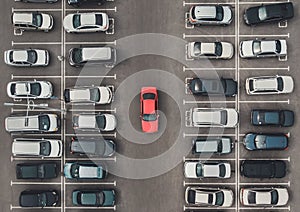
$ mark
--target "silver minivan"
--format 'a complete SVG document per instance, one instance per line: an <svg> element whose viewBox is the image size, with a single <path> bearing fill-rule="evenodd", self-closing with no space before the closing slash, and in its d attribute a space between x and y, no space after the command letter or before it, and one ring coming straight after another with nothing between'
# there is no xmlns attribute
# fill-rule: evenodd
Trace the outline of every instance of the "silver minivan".
<svg viewBox="0 0 300 212"><path fill-rule="evenodd" d="M193 154L209 153L212 154L224 154L231 153L234 144L233 143L231 138L227 137L222 137L218 138L200 138L193 140Z"/></svg>

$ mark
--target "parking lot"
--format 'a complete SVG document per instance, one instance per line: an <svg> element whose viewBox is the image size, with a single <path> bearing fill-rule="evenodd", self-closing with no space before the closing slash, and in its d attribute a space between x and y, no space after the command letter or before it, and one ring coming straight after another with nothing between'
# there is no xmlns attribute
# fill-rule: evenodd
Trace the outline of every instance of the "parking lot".
<svg viewBox="0 0 300 212"><path fill-rule="evenodd" d="M35 100L36 104L47 103L49 107L32 109L28 114L36 114L48 112L58 114L61 119L61 130L54 134L10 134L5 131L4 120L9 115L24 115L28 111L24 106L0 106L3 113L1 117L2 129L0 133L2 137L1 159L3 170L0 176L2 187L0 194L0 212L23 211L19 204L19 193L27 189L56 189L60 195L60 204L53 208L44 208L43 211L91 211L95 210L131 212L212 211L297 211L297 203L300 199L300 186L297 182L300 177L297 160L300 147L297 143L299 122L297 118L292 128L255 127L250 124L250 114L252 109L286 109L294 111L297 117L300 112L299 107L298 81L300 77L297 73L300 44L297 40L299 33L299 3L294 0L295 17L288 22L250 27L245 25L243 19L243 11L250 6L282 1L230 0L150 0L115 0L96 7L90 5L77 8L71 7L63 0L53 4L31 4L5 0L1 9L1 53L8 49L39 48L49 50L51 57L49 66L40 68L18 68L7 66L2 59L2 90L0 97L2 103L27 104L26 101L14 101L6 95L6 86L9 81L30 80L49 80L54 86L54 97L49 100ZM15 165L22 162L37 162L41 159L12 157L11 150L12 139L17 137L56 138L63 141L64 148L63 157L43 160L56 162L61 172L60 176L52 180L17 180L15 172ZM186 125L186 111L194 107L207 108L234 107L239 113L239 122L236 128L193 128ZM68 62L68 52L72 47L108 45L117 49L118 64L111 70L95 66L80 68L71 67ZM287 206L270 208L256 207L244 207L239 200L239 188L252 186L278 186L288 188L290 196ZM200 186L230 188L234 194L234 204L228 208L211 208L187 205L184 200L184 193L187 186ZM110 18L111 29L106 33L96 33L70 34L65 32L62 25L63 17L77 11L81 12L98 11L107 13ZM100 85L112 85L114 92L114 99L110 105L90 106L74 106L66 104L63 100L63 93L66 87ZM238 83L238 94L234 97L204 97L191 95L186 88L186 82L196 76L234 78ZM234 21L228 26L199 26L193 27L187 21L190 6L198 4L221 4L232 5L234 13ZM286 39L288 44L288 56L283 58L253 59L249 60L239 57L239 42L256 38L275 39L279 38ZM142 86L156 86L159 91L159 103L160 125L158 134L141 134L139 93ZM293 77L295 84L294 93L279 95L246 95L245 82L247 77L288 75ZM117 154L108 158L90 158L74 156L70 152L70 143L73 136L102 137L116 141ZM191 60L187 57L185 49L188 41L215 41L228 41L234 45L235 54L231 60ZM263 160L274 159L283 160L287 163L288 171L287 176L281 179L251 179L240 176L240 162L246 159ZM211 179L193 180L184 178L183 171L184 161L228 161L233 169L230 179ZM118 119L117 130L108 133L74 131L72 127L72 115L79 113L99 113L113 113ZM15 31L11 24L11 13L27 11L38 11L51 14L54 18L54 29L47 33L26 31L22 33ZM110 173L107 179L99 181L69 180L63 176L63 165L67 162L89 160L98 163L105 163ZM289 148L283 151L247 151L242 144L244 135L250 132L283 133L289 134ZM110 188L116 190L116 206L95 208L73 206L71 192L76 189L95 189ZM192 139L208 136L226 136L235 141L233 152L226 155L197 157L191 153ZM29 211L41 211L33 208Z"/></svg>

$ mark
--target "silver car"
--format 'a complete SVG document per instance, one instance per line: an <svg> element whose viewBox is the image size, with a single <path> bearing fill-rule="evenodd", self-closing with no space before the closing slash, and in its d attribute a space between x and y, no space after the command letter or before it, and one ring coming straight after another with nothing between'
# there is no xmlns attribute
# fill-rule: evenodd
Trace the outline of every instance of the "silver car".
<svg viewBox="0 0 300 212"><path fill-rule="evenodd" d="M11 49L13 50L8 50L4 52L4 62L8 65L20 67L43 66L48 66L49 62L49 53L47 50L37 49L27 49L21 50Z"/></svg>
<svg viewBox="0 0 300 212"><path fill-rule="evenodd" d="M231 174L231 167L230 163L226 162L209 162L211 163L205 162L206 163L190 161L184 163L184 174L186 178L230 178Z"/></svg>
<svg viewBox="0 0 300 212"><path fill-rule="evenodd" d="M111 114L99 114L101 113L95 114L87 114L81 113L83 114L77 114L73 115L73 127L75 130L92 131L114 131L117 125L117 121L115 116Z"/></svg>
<svg viewBox="0 0 300 212"><path fill-rule="evenodd" d="M190 24L197 25L228 25L232 22L233 18L233 14L231 6L225 5L195 5L197 6L193 6L190 8L189 19Z"/></svg>

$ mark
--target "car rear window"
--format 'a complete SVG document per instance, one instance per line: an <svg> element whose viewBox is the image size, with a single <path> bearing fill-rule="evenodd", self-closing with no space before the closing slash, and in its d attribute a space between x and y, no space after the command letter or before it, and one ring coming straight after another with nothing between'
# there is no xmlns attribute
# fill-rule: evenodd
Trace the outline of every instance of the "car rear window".
<svg viewBox="0 0 300 212"><path fill-rule="evenodd" d="M248 200L249 204L255 204L256 202L256 193L251 191L248 193Z"/></svg>
<svg viewBox="0 0 300 212"><path fill-rule="evenodd" d="M227 123L227 111L223 110L219 113L221 113L221 123L222 125L226 125Z"/></svg>
<svg viewBox="0 0 300 212"><path fill-rule="evenodd" d="M278 40L275 41L276 45L276 53L280 53L281 51L281 42Z"/></svg>
<svg viewBox="0 0 300 212"><path fill-rule="evenodd" d="M106 124L106 120L104 116L103 115L100 115L96 116L96 121L98 128L103 129L105 128Z"/></svg>
<svg viewBox="0 0 300 212"><path fill-rule="evenodd" d="M222 54L222 44L219 42L215 42L215 53L217 56L221 56Z"/></svg>
<svg viewBox="0 0 300 212"><path fill-rule="evenodd" d="M191 14L190 14L193 19L196 19L195 12L195 8L197 7L193 7L191 11Z"/></svg>
<svg viewBox="0 0 300 212"><path fill-rule="evenodd" d="M222 163L219 167L219 176L221 177L225 177L226 171L225 165L223 164Z"/></svg>
<svg viewBox="0 0 300 212"><path fill-rule="evenodd" d="M75 28L79 28L77 27L81 26L80 14L79 16L79 14L75 14L73 17L73 27Z"/></svg>
<svg viewBox="0 0 300 212"><path fill-rule="evenodd" d="M278 192L275 190L274 189L271 193L271 204L277 204L278 202Z"/></svg>
<svg viewBox="0 0 300 212"><path fill-rule="evenodd" d="M223 205L224 201L224 196L223 192L220 191L216 193L216 203L215 204L219 206Z"/></svg>
<svg viewBox="0 0 300 212"><path fill-rule="evenodd" d="M278 91L283 91L284 86L283 79L280 77L278 77L277 80L277 87Z"/></svg>

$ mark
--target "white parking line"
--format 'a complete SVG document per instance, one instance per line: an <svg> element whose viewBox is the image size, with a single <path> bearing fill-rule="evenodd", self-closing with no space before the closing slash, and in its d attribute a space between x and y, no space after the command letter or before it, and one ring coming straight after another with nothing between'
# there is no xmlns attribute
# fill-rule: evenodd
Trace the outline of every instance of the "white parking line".
<svg viewBox="0 0 300 212"><path fill-rule="evenodd" d="M211 38L234 38L235 36L236 35L231 35L217 34L213 35L215 34L187 34L183 33L183 37L184 39L187 38L208 38L206 37Z"/></svg>
<svg viewBox="0 0 300 212"><path fill-rule="evenodd" d="M264 34L257 35L253 34L249 34L239 35L239 37L245 38L249 37L250 38L254 38L252 37L256 38L260 38L263 37L261 38L276 37L285 37L290 38L290 33L286 33L288 34L276 34L278 35L274 34L266 34L262 35Z"/></svg>
<svg viewBox="0 0 300 212"><path fill-rule="evenodd" d="M290 187L290 181L286 182L256 182L258 183L254 182L240 182L239 184L242 186L268 186L272 187L279 186L285 186Z"/></svg>
<svg viewBox="0 0 300 212"><path fill-rule="evenodd" d="M66 45L116 45L117 43L117 41L115 40L113 41L106 41L108 42L102 41L103 42L99 41L94 41L88 42L90 41L74 42L65 42Z"/></svg>
<svg viewBox="0 0 300 212"><path fill-rule="evenodd" d="M17 185L61 185L61 182L43 182L45 181L41 182L42 181L38 182L30 182L26 181L26 182L15 181L11 181L10 186Z"/></svg>
<svg viewBox="0 0 300 212"><path fill-rule="evenodd" d="M214 210L218 209L227 210L233 210L237 208L233 207L225 207L227 208L223 207L225 208L221 207L205 207L201 206L203 207L199 206L184 206L184 211L189 210Z"/></svg>
<svg viewBox="0 0 300 212"><path fill-rule="evenodd" d="M25 161L23 160L30 161L42 161L40 160L47 161L59 161L62 159L60 158L47 158L43 157L45 158L41 157L32 158L24 157L15 157L11 156L11 162L16 161Z"/></svg>
<svg viewBox="0 0 300 212"><path fill-rule="evenodd" d="M116 210L116 206L112 207L84 207L68 206L63 207L66 209L81 210L114 210L114 211Z"/></svg>
<svg viewBox="0 0 300 212"><path fill-rule="evenodd" d="M213 71L211 70L218 71L233 71L237 69L235 68L215 68L217 67L213 68L190 68L183 66L183 72L188 71Z"/></svg>
<svg viewBox="0 0 300 212"><path fill-rule="evenodd" d="M112 112L116 113L116 108L112 109L98 109L95 108L91 109L68 109L69 112ZM77 105L77 106L80 104L74 104L72 105Z"/></svg>
<svg viewBox="0 0 300 212"><path fill-rule="evenodd" d="M116 181L110 182L81 182L78 181L74 182L65 182L65 185L109 185L116 186L117 182L116 184Z"/></svg>
<svg viewBox="0 0 300 212"><path fill-rule="evenodd" d="M245 100L240 100L239 102L242 104L259 104L274 103L274 104L281 103L285 103L290 104L290 100L289 99L287 100L258 100L254 101L256 100L251 101Z"/></svg>
<svg viewBox="0 0 300 212"><path fill-rule="evenodd" d="M12 6L12 13L15 12L37 12L35 11L44 12L60 12L63 10L60 8L56 8L58 9L52 8L43 8L29 9L30 8L26 9L14 8Z"/></svg>
<svg viewBox="0 0 300 212"><path fill-rule="evenodd" d="M284 0L280 1L258 1L248 2L244 1L246 2L240 1L239 4L244 5L248 5L253 4L257 5L255 4L259 5L264 4L273 4L283 2L289 2L289 0L285 1Z"/></svg>
<svg viewBox="0 0 300 212"><path fill-rule="evenodd" d="M218 134L208 133L210 134L193 134L185 133L184 131L183 135L184 139L186 137L208 137L206 136L215 137L227 136L234 137L236 134L235 133L233 134L222 133Z"/></svg>
<svg viewBox="0 0 300 212"><path fill-rule="evenodd" d="M76 158L67 158L66 156L65 161L84 161L88 160L103 161L115 161L116 163L116 157L98 158L96 157L91 157L81 158L83 157L79 158L80 157Z"/></svg>
<svg viewBox="0 0 300 212"><path fill-rule="evenodd" d="M12 73L11 78L12 79L42 79L51 78L55 78L59 79L63 77L59 75L57 76L51 76L35 75L30 75L32 76L26 75L13 75ZM116 79L116 74L112 75L98 76L97 75L93 76L81 76L83 75L77 76L65 76L65 78L77 78L75 79L80 78L109 78Z"/></svg>
<svg viewBox="0 0 300 212"><path fill-rule="evenodd" d="M47 209L51 210L49 209L53 210L57 210L63 208L61 206L58 206L54 207L44 207L42 208L46 210ZM10 209L11 211L17 209L24 209L24 207L18 206L16 206L10 205ZM30 211L31 210L35 210L38 208L30 207L26 207L26 210Z"/></svg>
<svg viewBox="0 0 300 212"><path fill-rule="evenodd" d="M239 207L239 209L244 210L257 210L261 211L264 210L264 211L269 209L270 210L286 210L290 211L290 206L286 206L288 207Z"/></svg>
<svg viewBox="0 0 300 212"><path fill-rule="evenodd" d="M200 185L198 186L203 185L214 186L218 186L218 182L188 182L184 181L183 184L183 186L196 186ZM225 186L232 186L236 184L237 183L232 182L234 183L226 182L222 182L221 184ZM213 181L213 179L210 180ZM219 179L214 179L217 180Z"/></svg>
<svg viewBox="0 0 300 212"><path fill-rule="evenodd" d="M265 70L267 71L272 70L276 71L275 70L281 71L280 70L286 71L290 71L290 66L286 67L267 67L269 68L263 67L256 67L258 68L252 67L250 67L246 68L248 67L239 68L239 70Z"/></svg>
<svg viewBox="0 0 300 212"><path fill-rule="evenodd" d="M80 78L111 78L116 79L116 74L112 75L108 75L100 76L101 75L97 76L98 75L92 76L82 76L84 75L76 76L65 76L66 80L68 78L77 78L75 79Z"/></svg>
<svg viewBox="0 0 300 212"><path fill-rule="evenodd" d="M221 103L227 104L231 104L229 103L233 104L236 102L232 100L233 101L225 100L219 100L221 101L215 100L199 101L190 101L183 99L183 105L188 104L223 104Z"/></svg>
<svg viewBox="0 0 300 212"><path fill-rule="evenodd" d="M197 158L188 158L184 157L183 159L184 163L186 161L233 161L237 160L234 158L213 158L209 157L212 155L210 154L209 153L207 159L204 155L204 153L202 156L202 154Z"/></svg>
<svg viewBox="0 0 300 212"><path fill-rule="evenodd" d="M70 12L68 11L75 12L82 12L80 11L86 12L93 11L91 12L104 11L110 11L117 12L117 7L113 7L115 8L96 8L90 9L74 8L66 8L65 11Z"/></svg>
<svg viewBox="0 0 300 212"><path fill-rule="evenodd" d="M22 136L27 135L33 137L61 137L62 134L57 134L53 133L55 134L40 133L36 134L38 133L33 133L31 134L27 132L28 133L11 133L11 135L12 137L17 136Z"/></svg>
<svg viewBox="0 0 300 212"><path fill-rule="evenodd" d="M112 137L116 138L116 132L111 134L107 134L99 133L100 134L94 133L95 134L91 133L87 134L82 133L66 134L64 135L70 137L74 136L85 137L83 136L90 137L96 137L100 135L104 137Z"/></svg>
<svg viewBox="0 0 300 212"><path fill-rule="evenodd" d="M280 160L286 161L290 162L291 160L291 158L290 157L284 158L274 158L272 157L271 159L269 158L256 158L250 157L252 158L239 158L240 161L247 160Z"/></svg>
<svg viewBox="0 0 300 212"><path fill-rule="evenodd" d="M201 2L202 3L196 2L189 2L183 1L183 6L189 5L187 6L197 5L201 4L202 5L217 5L221 3L215 3L211 2L207 3ZM223 4L228 4L226 5L230 4L233 5L236 3L234 2L227 2Z"/></svg>

